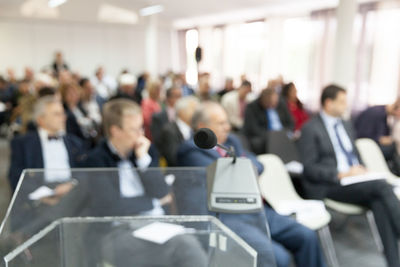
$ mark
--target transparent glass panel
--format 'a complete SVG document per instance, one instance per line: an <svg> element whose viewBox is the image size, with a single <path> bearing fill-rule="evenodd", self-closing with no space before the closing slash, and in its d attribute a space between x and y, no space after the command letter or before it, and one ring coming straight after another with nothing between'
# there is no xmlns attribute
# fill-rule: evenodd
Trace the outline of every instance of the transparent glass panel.
<svg viewBox="0 0 400 267"><path fill-rule="evenodd" d="M236 227L238 218L243 221L243 214L215 214L207 210L206 168L150 168L145 170L127 169L125 175L117 169L79 169L47 171L39 170L24 170L0 230L0 252L3 259L1 266L192 266L256 266L257 254L254 249L239 237L245 232ZM136 230L156 221L184 226L184 232L172 238L162 245L136 238L131 234ZM259 225L268 239L268 227L264 218ZM263 261L270 262L274 266L272 250L263 257ZM259 224L261 220L249 220L248 224ZM252 216L266 216L261 213ZM131 178L122 180L122 176Z"/></svg>

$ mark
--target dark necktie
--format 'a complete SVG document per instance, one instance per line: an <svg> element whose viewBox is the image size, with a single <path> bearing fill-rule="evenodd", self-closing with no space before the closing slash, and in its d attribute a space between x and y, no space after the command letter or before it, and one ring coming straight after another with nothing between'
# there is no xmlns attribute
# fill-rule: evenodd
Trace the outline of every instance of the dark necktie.
<svg viewBox="0 0 400 267"><path fill-rule="evenodd" d="M334 126L335 135L336 135L339 145L340 149L342 150L346 157L347 161L350 167L356 164L356 157L354 153L353 154L353 150L347 151L345 147L344 146L343 142L341 138L338 130L339 122L337 122Z"/></svg>

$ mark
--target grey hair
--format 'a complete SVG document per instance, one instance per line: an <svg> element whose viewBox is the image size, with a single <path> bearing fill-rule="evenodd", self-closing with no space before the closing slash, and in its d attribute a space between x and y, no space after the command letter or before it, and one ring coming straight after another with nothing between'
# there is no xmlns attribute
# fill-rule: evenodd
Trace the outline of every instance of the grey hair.
<svg viewBox="0 0 400 267"><path fill-rule="evenodd" d="M200 102L198 98L194 96L186 96L181 98L176 102L175 106L175 110L178 115L181 111L184 111L188 109L191 105L192 103L196 103L197 104Z"/></svg>
<svg viewBox="0 0 400 267"><path fill-rule="evenodd" d="M191 126L193 130L197 130L198 129L198 125L201 123L208 125L210 121L210 116L212 112L213 111L217 108L224 110L224 109L219 103L212 101L205 101L200 104L197 108L192 118L191 122Z"/></svg>
<svg viewBox="0 0 400 267"><path fill-rule="evenodd" d="M50 104L55 103L61 103L59 99L56 97L51 95L49 96L40 97L36 102L34 106L33 114L33 118L36 122L38 118L44 115L46 111L46 107Z"/></svg>

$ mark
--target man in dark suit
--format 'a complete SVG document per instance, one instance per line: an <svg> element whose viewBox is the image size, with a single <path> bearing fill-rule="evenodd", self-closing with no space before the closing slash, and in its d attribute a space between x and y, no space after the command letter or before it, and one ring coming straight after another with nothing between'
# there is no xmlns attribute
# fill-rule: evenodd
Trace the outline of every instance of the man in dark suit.
<svg viewBox="0 0 400 267"><path fill-rule="evenodd" d="M354 142L352 128L349 122L341 119L347 108L346 90L332 84L323 90L321 98L322 111L303 127L299 145L300 152L304 167L304 175L307 181L306 190L310 197L319 199L328 198L335 200L364 206L372 210L383 243L385 256L389 266L400 266L397 241L400 230L400 203L396 197L391 186L384 180L375 180L342 186L341 181L347 177L367 174L367 169L363 166Z"/></svg>
<svg viewBox="0 0 400 267"><path fill-rule="evenodd" d="M261 92L260 96L246 107L244 120L243 131L244 135L248 138L251 149L257 154L262 154L268 152L267 144L268 134L269 131L281 131L292 132L294 129L294 123L291 115L286 106L283 102L279 101L279 97L275 90L271 88L266 88Z"/></svg>
<svg viewBox="0 0 400 267"><path fill-rule="evenodd" d="M116 168L118 170L98 172L90 178L90 216L116 216L149 215L158 216L164 214L163 206L170 203L171 199L162 173L157 170L147 170L148 167L157 166L157 158L150 156L152 150L150 141L144 136L143 125L143 119L140 108L137 104L130 100L124 99L118 99L107 102L103 107L103 119L104 131L107 138L101 143L89 154L85 166L96 168ZM190 236L175 236L169 246L160 247L160 245L134 238L131 234L133 230L129 227L120 235L113 235L115 231L120 232L120 227L99 226L87 232L87 239L92 243L101 243L105 244L110 241L110 235L104 239L100 238L98 232L112 234L112 246L116 253L109 252L114 256L108 260L117 266L126 266L125 262L126 258L136 254L134 263L142 263L147 266L156 265L175 266L206 266L206 257L198 241ZM90 257L98 257L98 246L93 246ZM152 251L159 251L156 258L147 257ZM177 249L182 247L186 249L185 253L178 253Z"/></svg>
<svg viewBox="0 0 400 267"><path fill-rule="evenodd" d="M9 180L13 190L15 190L20 176L24 169L44 169L44 172L34 172L26 175L19 188L10 217L12 231L22 232L25 238L35 233L52 221L65 216L78 216L83 209L86 198L84 193L85 187L85 181L77 177L72 178L70 167L77 167L84 153L81 142L76 137L64 134L65 124L65 116L63 106L59 99L53 96L47 96L39 99L34 107L34 117L38 126L37 130L13 139L11 143L11 164L9 172ZM28 196L44 185L53 190L51 196L32 199Z"/></svg>
<svg viewBox="0 0 400 267"><path fill-rule="evenodd" d="M160 137L161 129L163 129L164 125L170 122L175 121L176 117L175 104L182 96L182 92L181 88L175 87L171 87L166 92L166 98L165 105L162 110L163 111L153 114L150 128L152 137L155 143Z"/></svg>
<svg viewBox="0 0 400 267"><path fill-rule="evenodd" d="M35 106L34 115L38 129L25 135L14 138L11 142L11 163L9 171L9 182L14 191L16 187L20 176L24 169L31 169L35 168L48 170L53 169L67 169L78 166L79 161L84 155L83 145L79 139L72 135L64 134L65 130L65 115L63 105L58 99L53 96L48 96L39 99ZM55 177L52 171L48 171L45 175L44 179L48 182L57 182L68 181L70 175L69 171L59 177ZM44 180L37 181L38 185L44 183ZM56 192L58 190L65 192L66 188L62 190L56 188ZM64 184L59 187L63 188Z"/></svg>
<svg viewBox="0 0 400 267"><path fill-rule="evenodd" d="M368 108L359 114L354 123L355 129L357 134L357 138L369 138L374 140L380 147L388 163L390 168L396 175L400 175L400 157L397 151L395 142L394 142L392 130L388 123L390 119L398 120L400 117L400 98L393 103L385 106L384 105L374 106Z"/></svg>
<svg viewBox="0 0 400 267"><path fill-rule="evenodd" d="M271 266L273 259L271 260L271 252L273 252L276 260L277 266L289 266L291 258L287 251L288 250L294 254L294 258L297 266L325 266L325 265L316 234L311 230L299 224L288 217L282 216L278 214L267 205L264 205L263 211L258 213L238 214L234 214L220 213L219 217L221 221L229 227L241 237L258 252L258 266ZM205 102L198 109L194 115L192 120L192 124L196 129L203 128L209 128L216 134L218 142L228 147L233 146L238 156L249 158L254 164L259 174L263 171L263 167L261 163L257 161L254 155L249 152L245 151L238 140L230 134L230 126L226 112L219 104L210 102ZM183 166L208 166L219 158L225 156L225 152L218 149L204 150L196 147L192 139L182 144L178 152L178 162ZM203 177L203 184L196 185L196 187L186 187L188 199L186 200L192 202L191 206L198 206L200 201L206 206L205 177ZM272 241L272 248L267 232L266 225L269 224Z"/></svg>
<svg viewBox="0 0 400 267"><path fill-rule="evenodd" d="M140 107L131 100L123 99L118 99L107 102L103 107L103 120L104 130L107 138L97 146L94 150L90 152L84 165L87 167L100 168L118 168L118 172L115 172L115 176L106 175L93 178L93 186L98 189L90 190L93 192L92 201L93 207L92 211L94 216L118 216L139 214L142 212L153 211L159 215L163 214L161 207L169 201L168 188L160 172L137 172L132 168L146 169L151 166L158 166L157 159L150 156L150 149L151 143L143 134L143 122ZM101 192L107 189L107 193L99 197L97 192Z"/></svg>
<svg viewBox="0 0 400 267"><path fill-rule="evenodd" d="M187 96L180 99L177 103L175 107L177 118L172 122L168 123L163 127L158 139L155 143L161 155L166 159L168 166L177 166L177 152L180 144L186 140L190 139L192 135L191 125L190 127L192 117L200 101L194 96Z"/></svg>

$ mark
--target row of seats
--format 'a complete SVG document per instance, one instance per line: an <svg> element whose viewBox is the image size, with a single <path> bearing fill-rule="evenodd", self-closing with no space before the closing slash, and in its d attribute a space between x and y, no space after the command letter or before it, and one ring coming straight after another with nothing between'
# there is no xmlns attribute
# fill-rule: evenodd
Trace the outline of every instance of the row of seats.
<svg viewBox="0 0 400 267"><path fill-rule="evenodd" d="M258 160L264 165L265 169L260 176L259 182L261 193L274 209L278 211L281 203L296 202L306 204L309 200L305 200L298 195L283 161L277 154L265 154L258 156ZM391 173L388 167L382 152L377 144L371 139L364 138L356 140L356 146L367 169L372 172L384 173L390 183L395 186L400 185L400 178ZM317 216L303 217L298 222L318 232L320 239L328 260L331 266L339 266L328 225L331 220L331 215L326 211L320 212ZM360 206L340 202L329 199L325 199L324 204L329 209L347 216L356 215L366 215L375 243L381 253L383 249L372 212ZM275 143L280 145L279 152L284 153L291 151L295 151L295 145L290 142L286 142L284 137L279 135L280 141ZM397 192L398 198L400 196Z"/></svg>

